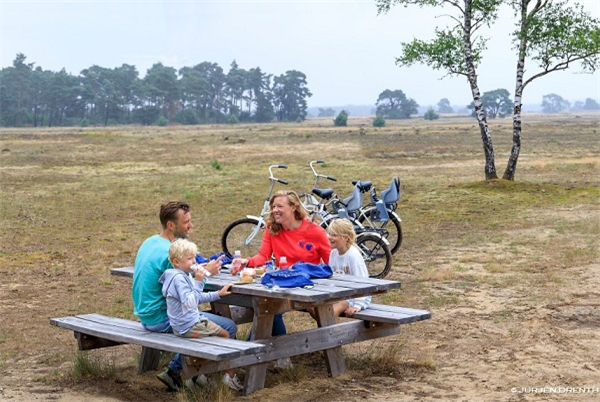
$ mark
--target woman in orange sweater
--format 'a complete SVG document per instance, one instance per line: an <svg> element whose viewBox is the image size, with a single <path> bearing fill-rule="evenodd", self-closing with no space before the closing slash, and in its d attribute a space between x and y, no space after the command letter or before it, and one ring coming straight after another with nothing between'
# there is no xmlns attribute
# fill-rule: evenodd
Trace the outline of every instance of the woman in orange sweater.
<svg viewBox="0 0 600 402"><path fill-rule="evenodd" d="M328 263L331 249L327 234L323 228L307 219L307 212L303 207L297 193L293 191L278 191L271 196L270 203L270 213L266 221L266 229L259 252L255 256L242 260L242 266L254 267L264 265L274 254L276 262L280 261L280 257L285 256L289 267L299 261L316 264ZM286 334L286 329L281 314L275 314L272 335L274 336Z"/></svg>

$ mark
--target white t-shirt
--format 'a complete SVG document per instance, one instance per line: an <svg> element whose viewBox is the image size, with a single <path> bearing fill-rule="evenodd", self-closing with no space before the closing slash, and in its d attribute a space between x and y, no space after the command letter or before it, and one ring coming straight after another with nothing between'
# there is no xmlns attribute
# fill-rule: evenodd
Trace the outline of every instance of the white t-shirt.
<svg viewBox="0 0 600 402"><path fill-rule="evenodd" d="M341 256L336 248L332 248L329 260L329 264L334 272L339 268L343 268L344 273L346 274L363 277L369 277L368 271L359 249L353 245ZM347 300L351 307L358 307L361 311L367 308L371 301L371 296L367 296L360 298Z"/></svg>

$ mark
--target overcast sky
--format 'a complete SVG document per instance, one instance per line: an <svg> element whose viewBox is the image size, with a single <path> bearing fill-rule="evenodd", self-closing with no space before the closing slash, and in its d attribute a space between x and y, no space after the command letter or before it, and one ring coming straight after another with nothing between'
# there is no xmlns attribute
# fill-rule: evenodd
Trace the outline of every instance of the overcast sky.
<svg viewBox="0 0 600 402"><path fill-rule="evenodd" d="M395 57L400 54L400 44L414 38L431 39L436 25L442 27L451 21L441 16L442 10L394 7L390 13L378 16L374 0L346 1L289 1L285 0L197 1L67 0L0 0L0 67L11 66L17 53L25 53L27 62L51 71L65 70L74 75L93 65L112 68L127 64L136 65L141 77L157 61L171 67L193 66L205 61L217 63L227 72L233 59L243 69L258 67L264 72L279 76L289 70L299 70L307 76L308 87L313 95L308 101L309 106L373 105L382 91L399 89L422 106L434 105L442 98L448 98L453 105L466 105L472 101L465 77L442 78L444 73L421 65L400 68L395 65ZM513 30L512 13L507 10L494 28L485 32L493 37L478 72L481 92L504 88L513 93L516 62L508 34ZM592 98L600 102L600 72L593 75L580 74L577 67L564 72L556 72L535 81L526 88L523 101L527 104L540 104L544 95L555 93L572 102ZM600 0L579 0L593 17L600 18ZM527 77L535 72L534 64L529 63Z"/></svg>

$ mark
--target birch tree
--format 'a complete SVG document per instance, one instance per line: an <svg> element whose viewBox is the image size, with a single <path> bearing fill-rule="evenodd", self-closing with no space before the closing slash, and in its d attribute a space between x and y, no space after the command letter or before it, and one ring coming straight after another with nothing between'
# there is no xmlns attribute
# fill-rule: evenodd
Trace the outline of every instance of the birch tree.
<svg viewBox="0 0 600 402"><path fill-rule="evenodd" d="M598 20L585 13L581 5L568 0L376 0L378 13L386 13L395 5L444 7L444 11L451 10L456 14L447 16L453 21L449 28L435 29L435 38L430 41L415 39L411 42L402 44L402 54L395 60L398 66L409 66L419 62L438 70L444 70L449 76L464 76L469 83L482 140L485 158L485 180L497 179L492 138L484 111L477 79L477 67L482 61L486 38L477 33L481 28L490 26L497 20L500 7L506 3L514 9L514 22L517 27L513 35L516 52L516 77L513 112L513 143L508 163L503 179L514 180L521 144L521 112L523 89L534 80L553 72L567 69L575 63L580 64L583 72L592 73L599 68L600 40L600 31ZM525 79L525 66L527 58L538 64L539 70Z"/></svg>

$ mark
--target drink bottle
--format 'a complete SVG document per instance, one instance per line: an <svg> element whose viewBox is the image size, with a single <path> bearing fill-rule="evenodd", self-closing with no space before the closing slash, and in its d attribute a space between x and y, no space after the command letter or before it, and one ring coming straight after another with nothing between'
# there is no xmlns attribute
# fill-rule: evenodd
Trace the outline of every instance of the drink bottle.
<svg viewBox="0 0 600 402"><path fill-rule="evenodd" d="M238 273L242 270L241 252L237 249L234 253L233 259L231 264L232 266L231 273L232 275L236 275Z"/></svg>
<svg viewBox="0 0 600 402"><path fill-rule="evenodd" d="M288 261L287 263L287 259L285 256L281 256L279 262L278 269L280 270L289 268Z"/></svg>

